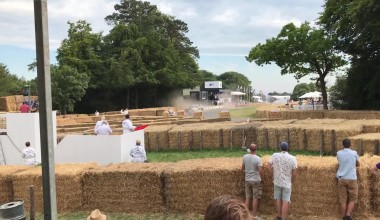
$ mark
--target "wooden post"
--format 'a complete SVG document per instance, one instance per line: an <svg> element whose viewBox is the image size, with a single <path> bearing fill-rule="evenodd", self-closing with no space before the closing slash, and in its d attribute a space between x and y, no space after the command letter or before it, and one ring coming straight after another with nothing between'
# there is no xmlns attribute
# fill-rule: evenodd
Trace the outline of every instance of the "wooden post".
<svg viewBox="0 0 380 220"><path fill-rule="evenodd" d="M225 147L223 145L223 129L220 129L219 132L220 138L219 136L220 142L220 148L221 148Z"/></svg>
<svg viewBox="0 0 380 220"><path fill-rule="evenodd" d="M275 129L276 145L280 144L279 143L279 133L277 129Z"/></svg>
<svg viewBox="0 0 380 220"><path fill-rule="evenodd" d="M242 146L247 147L246 140L247 137L245 136L247 136L246 133L245 129L243 129L243 135Z"/></svg>
<svg viewBox="0 0 380 220"><path fill-rule="evenodd" d="M336 148L336 131L334 130L332 130L332 155L333 155L335 156L337 151Z"/></svg>
<svg viewBox="0 0 380 220"><path fill-rule="evenodd" d="M156 146L156 151L159 151L159 136L157 132L156 134L156 143L157 141Z"/></svg>
<svg viewBox="0 0 380 220"><path fill-rule="evenodd" d="M287 142L290 147L290 130L288 127L287 132Z"/></svg>
<svg viewBox="0 0 380 220"><path fill-rule="evenodd" d="M233 131L231 128L230 135L230 148L232 148L233 144Z"/></svg>
<svg viewBox="0 0 380 220"><path fill-rule="evenodd" d="M269 133L267 128L266 127L264 131L265 131L266 146L267 149L269 149L269 134L267 133Z"/></svg>
<svg viewBox="0 0 380 220"><path fill-rule="evenodd" d="M190 146L189 147L191 151L193 147L193 141L194 143L193 138L193 130L191 130L190 133L190 143L189 144Z"/></svg>
<svg viewBox="0 0 380 220"><path fill-rule="evenodd" d="M306 150L307 150L307 134L306 129L303 129L303 146L304 144L303 149Z"/></svg>
<svg viewBox="0 0 380 220"><path fill-rule="evenodd" d="M182 148L181 143L181 131L178 131L177 134L177 149L180 150Z"/></svg>
<svg viewBox="0 0 380 220"><path fill-rule="evenodd" d="M35 220L35 192L34 194L35 190L34 185L30 185L29 187L30 203L30 220Z"/></svg>
<svg viewBox="0 0 380 220"><path fill-rule="evenodd" d="M200 149L203 149L203 145L202 134L202 130L200 130L199 133L199 143L200 147L199 145Z"/></svg>
<svg viewBox="0 0 380 220"><path fill-rule="evenodd" d="M147 139L145 143L145 147L146 147L148 151L150 151L149 138L149 132L146 133Z"/></svg>
<svg viewBox="0 0 380 220"><path fill-rule="evenodd" d="M323 130L320 130L320 155L322 156L323 155L324 145L324 137Z"/></svg>
<svg viewBox="0 0 380 220"><path fill-rule="evenodd" d="M379 140L375 140L374 151L374 155L379 155Z"/></svg>
<svg viewBox="0 0 380 220"><path fill-rule="evenodd" d="M360 152L358 152L361 157L363 154L362 144L362 140L360 140L358 144L358 151Z"/></svg>

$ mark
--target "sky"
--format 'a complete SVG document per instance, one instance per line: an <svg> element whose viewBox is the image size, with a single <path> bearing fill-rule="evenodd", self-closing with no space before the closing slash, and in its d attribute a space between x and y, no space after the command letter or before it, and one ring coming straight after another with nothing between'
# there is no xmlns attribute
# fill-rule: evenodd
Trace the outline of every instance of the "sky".
<svg viewBox="0 0 380 220"><path fill-rule="evenodd" d="M265 95L269 92L291 92L297 83L310 82L310 76L307 76L299 81L295 80L293 75L280 75L280 68L273 64L260 67L253 63L247 62L245 58L253 46L259 43L265 43L266 39L277 36L283 26L288 23L292 22L298 25L306 21L313 23L322 11L323 0L289 0L285 1L273 0L149 0L151 4L156 5L161 12L171 15L187 23L189 31L187 36L199 50L200 57L197 61L200 69L206 70L218 75L228 71L234 71L245 75L252 83L252 88L257 92L262 91ZM36 72L28 72L27 65L34 62L36 56L35 47L34 16L33 0L0 0L0 62L6 65L12 74L15 74L28 80L36 77ZM50 60L52 64L56 63L56 51L63 39L67 37L68 26L67 21L74 22L81 20L85 20L91 24L94 32L103 32L107 34L110 28L103 19L115 11L113 6L121 0L48 0L49 36ZM327 86L333 85L335 76L327 77Z"/></svg>

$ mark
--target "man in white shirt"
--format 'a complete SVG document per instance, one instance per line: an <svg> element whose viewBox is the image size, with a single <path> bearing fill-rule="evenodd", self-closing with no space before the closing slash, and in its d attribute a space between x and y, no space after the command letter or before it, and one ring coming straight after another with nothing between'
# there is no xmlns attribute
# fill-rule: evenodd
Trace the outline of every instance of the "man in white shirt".
<svg viewBox="0 0 380 220"><path fill-rule="evenodd" d="M242 170L245 172L245 181L246 203L245 201L246 207L249 207L249 202L252 197L252 209L254 218L252 219L257 220L262 219L259 218L257 213L259 205L259 199L261 198L262 190L262 182L263 176L262 161L260 157L256 155L257 147L253 142L249 147L250 153L243 156Z"/></svg>
<svg viewBox="0 0 380 220"><path fill-rule="evenodd" d="M30 147L30 142L26 142L25 144L26 148L23 149L22 154L22 158L26 159L25 160L26 165L35 165L36 163L35 159L36 155L36 152L34 148Z"/></svg>
<svg viewBox="0 0 380 220"><path fill-rule="evenodd" d="M101 120L97 121L95 126L94 128L94 132L96 135L96 131L98 127L102 125L103 121L105 120L105 116L101 116Z"/></svg>
<svg viewBox="0 0 380 220"><path fill-rule="evenodd" d="M125 117L125 120L122 122L123 134L132 132L134 131L136 127L134 126L133 125L130 119L129 119L130 117L128 113Z"/></svg>
<svg viewBox="0 0 380 220"><path fill-rule="evenodd" d="M293 182L295 178L297 167L297 163L296 158L288 153L288 145L285 141L280 144L281 152L279 153L274 153L268 162L270 170L273 170L274 196L275 201L276 199L277 216L276 220L284 220L286 219L289 207L292 188L291 187Z"/></svg>
<svg viewBox="0 0 380 220"><path fill-rule="evenodd" d="M132 158L132 162L146 162L147 160L146 154L145 150L143 146L141 146L141 142L140 140L136 140L136 145L132 147L131 152L130 150L130 155Z"/></svg>
<svg viewBox="0 0 380 220"><path fill-rule="evenodd" d="M112 132L112 130L109 125L107 121L106 120L102 121L102 123L98 128L97 126L96 132L95 130L96 135L110 135Z"/></svg>

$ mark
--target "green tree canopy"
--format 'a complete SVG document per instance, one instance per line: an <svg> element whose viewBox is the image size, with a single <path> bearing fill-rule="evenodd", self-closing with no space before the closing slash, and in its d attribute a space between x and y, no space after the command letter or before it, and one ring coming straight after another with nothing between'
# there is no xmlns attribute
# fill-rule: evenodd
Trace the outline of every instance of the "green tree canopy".
<svg viewBox="0 0 380 220"><path fill-rule="evenodd" d="M217 79L218 80L222 81L223 87L224 88L232 90L236 90L239 87L247 87L251 85L251 81L244 75L240 73L232 71L228 71L230 72L226 72L218 76Z"/></svg>
<svg viewBox="0 0 380 220"><path fill-rule="evenodd" d="M0 83L1 81L0 90L0 96L5 96L12 95L21 94L23 83L21 79L20 79L15 75L10 73L6 65L2 63L0 63Z"/></svg>
<svg viewBox="0 0 380 220"><path fill-rule="evenodd" d="M291 95L291 99L294 100L299 100L299 97L309 92L311 92L318 91L316 85L313 83L300 83L295 86Z"/></svg>
<svg viewBox="0 0 380 220"><path fill-rule="evenodd" d="M254 61L257 65L261 65L274 63L281 68L281 74L294 74L295 78L298 79L308 75L314 74L317 76L313 78L321 89L323 99L324 109L327 109L327 95L325 77L329 74L333 73L336 69L342 66L346 63L334 48L334 39L328 35L321 29L312 28L306 21L299 27L297 27L292 23L285 25L277 36L270 39L267 39L265 44L259 44L252 48L246 59L250 62Z"/></svg>

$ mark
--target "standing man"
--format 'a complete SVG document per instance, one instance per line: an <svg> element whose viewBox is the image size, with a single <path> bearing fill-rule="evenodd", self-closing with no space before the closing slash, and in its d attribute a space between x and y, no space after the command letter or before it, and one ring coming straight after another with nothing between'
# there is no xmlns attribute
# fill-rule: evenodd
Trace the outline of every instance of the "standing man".
<svg viewBox="0 0 380 220"><path fill-rule="evenodd" d="M135 126L133 126L132 122L131 122L129 114L126 114L125 116L125 120L122 122L123 134L133 132L135 130Z"/></svg>
<svg viewBox="0 0 380 220"><path fill-rule="evenodd" d="M104 120L105 122L105 116L104 115L100 117L102 118L100 120L96 122L96 124L94 128L94 132L96 135L97 131L96 133L98 127L100 127L103 123Z"/></svg>
<svg viewBox="0 0 380 220"><path fill-rule="evenodd" d="M262 182L263 176L262 161L260 157L256 155L257 147L253 142L249 147L250 153L243 156L242 170L245 172L245 185L246 199L245 204L248 209L250 198L252 198L252 207L253 215L255 220L261 220L258 216L259 199L261 198L262 190Z"/></svg>
<svg viewBox="0 0 380 220"><path fill-rule="evenodd" d="M358 198L358 188L356 168L359 166L359 159L358 155L356 151L350 149L351 144L350 140L346 138L342 141L343 149L337 152L337 156L339 167L336 175L338 179L338 187L339 201L341 205L341 209L343 220L352 220L352 214L354 207L357 202Z"/></svg>
<svg viewBox="0 0 380 220"><path fill-rule="evenodd" d="M276 220L285 220L287 216L288 210L290 205L290 201L292 188L292 183L295 179L297 168L297 163L296 158L288 153L288 146L287 142L282 142L280 145L281 153L274 153L270 159L268 164L271 171L272 169L273 171L274 195L274 199L276 200L276 204L277 214Z"/></svg>
<svg viewBox="0 0 380 220"><path fill-rule="evenodd" d="M30 147L30 143L29 141L25 143L25 147L22 152L22 158L26 159L25 160L26 165L35 165L36 163L35 159L36 155L36 152L34 148Z"/></svg>
<svg viewBox="0 0 380 220"><path fill-rule="evenodd" d="M110 135L112 134L112 130L109 125L107 121L105 120L103 120L101 125L97 127L95 132L97 136L98 135Z"/></svg>
<svg viewBox="0 0 380 220"><path fill-rule="evenodd" d="M21 113L28 113L30 109L29 106L26 101L23 101L23 103L20 107L20 109L19 109Z"/></svg>

